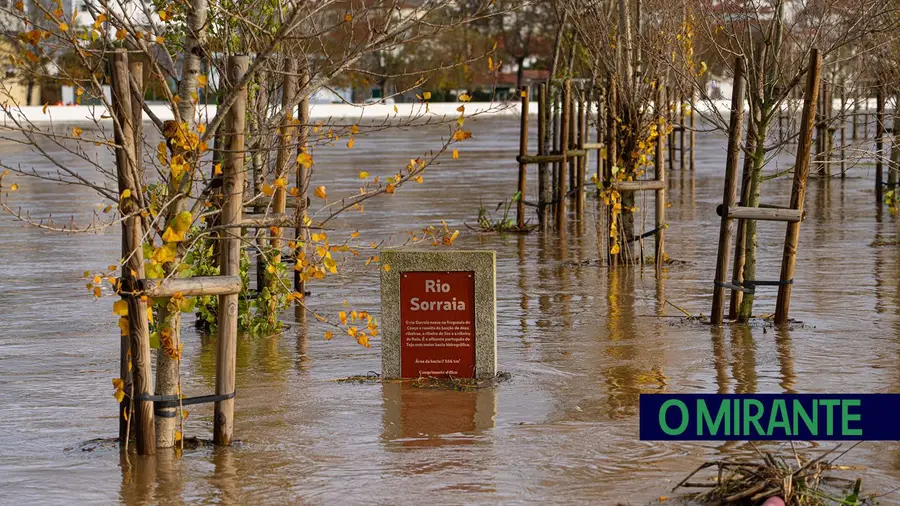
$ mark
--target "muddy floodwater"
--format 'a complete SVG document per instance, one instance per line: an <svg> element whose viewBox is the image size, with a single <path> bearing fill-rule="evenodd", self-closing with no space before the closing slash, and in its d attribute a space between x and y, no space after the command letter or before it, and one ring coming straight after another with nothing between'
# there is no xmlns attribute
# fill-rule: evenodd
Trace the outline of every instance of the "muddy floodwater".
<svg viewBox="0 0 900 506"><path fill-rule="evenodd" d="M390 198L367 202L364 214L353 213L339 220L342 230L359 229L364 239L403 243L407 233L444 220L463 232L453 247L497 250L498 361L510 380L476 392L431 390L396 384L336 382L340 378L380 371L380 340L367 350L348 338L323 339L324 326L291 310L284 317L291 326L282 336L239 341L235 433L239 443L225 450L207 446L152 458L124 457L115 446L97 441L117 435L116 406L110 379L118 375L119 332L111 310L113 295L96 300L85 290L82 272L118 262L120 243L118 228L101 235L62 236L24 228L8 216L0 216L0 503L289 503L420 504L528 502L642 504L671 494L671 487L704 460L753 455L753 447L743 443L659 443L638 441L639 393L900 392L900 247L871 245L875 240L897 240L897 217L876 213L872 165L856 166L844 180L810 179L790 315L800 322L777 330L762 325L713 327L683 321L674 304L695 315L710 312L719 222L714 209L722 197L725 138L720 134L697 134L696 173L671 172L666 247L675 263L657 276L653 269L598 267L594 198L589 198L586 222L572 225L561 243L554 235L501 236L472 234L463 223L475 223L480 204L491 209L516 191L517 119L510 117L466 122L474 137L461 146L460 159L427 169L423 184L408 184ZM343 146L317 149L315 183L327 185L329 196L354 193L359 169L385 178L439 143L447 127L385 131L358 139L352 151ZM378 270L348 264L339 276L311 284L310 307L334 317L346 298L354 308L380 314ZM35 215L87 217L100 201L88 190L17 179L21 187L12 200ZM900 486L900 443L862 443L840 461L858 467L866 489L887 492ZM183 375L185 395L204 395L214 391L215 342L185 325ZM763 221L760 225L760 279L778 279L785 225ZM211 440L212 405L192 406L186 434ZM0 156L6 165L40 163L40 158L9 141L1 141ZM764 202L787 205L790 179L766 181ZM774 313L775 288L761 287L756 314ZM815 455L836 445L796 443L798 450ZM651 213L638 228L652 230L652 197L637 204ZM884 504L900 504L900 493L881 498ZM788 153L776 161L782 170L793 163ZM783 444L761 443L759 448L777 451ZM530 194L536 190L534 171L530 173ZM79 164L59 152L63 163Z"/></svg>

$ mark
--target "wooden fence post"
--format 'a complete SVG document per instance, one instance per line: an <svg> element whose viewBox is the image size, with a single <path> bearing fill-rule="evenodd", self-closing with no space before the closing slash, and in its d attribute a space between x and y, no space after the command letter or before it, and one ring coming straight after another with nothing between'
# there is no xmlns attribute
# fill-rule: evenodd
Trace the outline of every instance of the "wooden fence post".
<svg viewBox="0 0 900 506"><path fill-rule="evenodd" d="M220 275L227 276L240 275L241 228L233 227L241 222L242 198L244 188L245 130L247 90L245 86L238 91L238 95L228 113L226 131L228 148L223 169L223 203L221 213L221 224L227 227L220 234L221 243L219 261ZM233 395L235 391L236 350L238 307L238 294L219 295L217 339L216 382L216 395ZM231 445L233 438L234 397L215 402L214 429L214 443L218 445ZM227 68L230 83L240 83L248 68L249 57L244 55L229 56Z"/></svg>
<svg viewBox="0 0 900 506"><path fill-rule="evenodd" d="M539 112L538 117L538 156L546 155L548 150L547 123L550 117L550 109L548 100L547 87L546 83L539 84L538 101ZM538 209L539 220L541 228L544 229L549 225L549 206L551 199L550 186L548 176L548 167L546 162L542 162L538 164L538 198L539 202Z"/></svg>
<svg viewBox="0 0 900 506"><path fill-rule="evenodd" d="M143 225L136 203L142 200L142 176L138 170L135 146L139 141L135 138L134 111L129 76L128 57L125 49L118 49L113 55L111 78L113 100L114 134L117 146L116 151L117 176L120 194L128 189L133 196L122 199L119 206L121 214L128 217L123 222L123 247L126 261L122 268L123 273L120 290L127 303L128 330L130 351L126 352L125 370L132 369L133 386L127 394L132 396L134 411L130 416L134 427L137 450L140 455L154 455L156 451L153 403L150 399L152 383L151 359L147 305L136 293L136 280L144 278L143 237Z"/></svg>
<svg viewBox="0 0 900 506"><path fill-rule="evenodd" d="M737 168L740 150L746 82L744 78L745 72L745 61L738 56L735 63L735 71L730 116L729 135L725 173L725 179L722 208L729 209L736 196L736 184ZM723 213L720 225L720 229L714 289L712 308L710 318L712 324L721 324L723 320L723 311L726 291L729 257L733 227L731 220L727 217L727 213Z"/></svg>
<svg viewBox="0 0 900 506"><path fill-rule="evenodd" d="M570 106L571 81L567 79L564 81L561 100L562 106L562 112L560 120L560 141L559 145L562 158L559 167L557 178L556 215L556 226L559 231L564 231L566 222L566 202L567 198L566 181L567 154L569 142L569 117L571 113Z"/></svg>
<svg viewBox="0 0 900 506"><path fill-rule="evenodd" d="M801 120L790 204L790 208L799 211L802 216L809 165L810 148L816 103L822 64L822 59L818 49L813 48L810 55L806 97ZM800 221L787 223L787 227L778 293L776 303L775 324L782 324L787 322L790 305L790 299L794 273L800 228Z"/></svg>
<svg viewBox="0 0 900 506"><path fill-rule="evenodd" d="M521 99L520 144L519 155L522 157L527 156L528 138L529 95L527 86L523 86L520 91ZM519 164L518 182L517 221L517 228L524 231L525 225L525 207L526 189L527 163L521 160Z"/></svg>
<svg viewBox="0 0 900 506"><path fill-rule="evenodd" d="M298 87L297 92L302 94L302 98L299 104L297 135L297 151L298 155L306 153L308 147L310 115L309 108L309 93L308 86L310 77L307 63L304 61L299 70L300 77L297 82ZM296 184L298 189L297 208L295 216L295 237L298 241L303 242L302 251L306 252L306 243L305 238L307 229L303 228L308 216L308 195L310 171L302 163L297 163L296 174ZM300 271L294 270L294 289L297 293L305 294L305 283L302 279Z"/></svg>

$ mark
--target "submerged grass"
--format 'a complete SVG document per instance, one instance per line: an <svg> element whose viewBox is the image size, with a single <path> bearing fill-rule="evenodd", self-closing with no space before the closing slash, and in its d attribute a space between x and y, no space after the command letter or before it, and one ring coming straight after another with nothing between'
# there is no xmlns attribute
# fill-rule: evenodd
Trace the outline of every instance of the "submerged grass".
<svg viewBox="0 0 900 506"><path fill-rule="evenodd" d="M716 505L758 505L773 497L781 498L786 506L817 506L832 505L859 506L876 504L876 495L863 495L861 478L850 479L836 475L836 471L846 471L854 468L834 463L850 449L830 460L826 458L837 450L839 446L816 458L807 459L793 451L789 456L757 451L760 460L744 462L725 460L704 463L675 486L673 490L693 488L706 490L684 494L680 497L689 504ZM702 472L712 474L703 478Z"/></svg>

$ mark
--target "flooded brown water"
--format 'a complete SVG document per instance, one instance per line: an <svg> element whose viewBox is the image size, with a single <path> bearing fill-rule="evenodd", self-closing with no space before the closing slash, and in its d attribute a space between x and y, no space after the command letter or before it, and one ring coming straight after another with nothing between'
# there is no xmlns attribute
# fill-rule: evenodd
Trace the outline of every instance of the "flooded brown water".
<svg viewBox="0 0 900 506"><path fill-rule="evenodd" d="M668 255L680 261L657 277L652 268L609 270L586 263L599 257L592 215L581 228L573 226L563 244L549 236L480 236L466 232L463 222L474 223L480 203L489 208L515 192L517 123L510 118L471 122L474 138L464 144L460 159L426 171L425 184L405 187L392 198L367 204L365 214L344 217L340 226L360 229L365 239L388 235L402 243L405 232L444 220L464 232L455 247L497 250L499 367L512 378L492 389L469 392L426 390L399 385L337 383L335 379L380 370L379 341L368 350L347 339L323 340L324 327L289 312L290 329L281 337L243 340L239 344L235 435L241 442L230 449L201 448L154 458L123 457L116 447L89 441L116 436L117 424L110 380L118 374L118 332L109 297L98 301L87 295L80 273L118 261L118 230L97 236L56 236L21 227L7 216L0 217L0 503L320 503L418 504L535 502L617 504L642 504L666 494L675 483L704 460L752 455L754 449L744 443L658 443L638 441L638 395L647 392L900 392L900 248L869 246L874 239L896 240L896 217L875 214L872 167L855 168L845 180L810 180L796 273L791 316L803 323L780 329L736 325L717 328L682 321L666 299L694 314L709 313L718 229L715 206L721 201L725 138L717 134L698 135L697 174L670 173ZM354 192L357 169L386 176L438 143L435 130L380 133L357 141L355 149L319 149L316 179L332 196ZM333 315L346 297L355 307L380 313L377 269L347 269L348 275L312 285L311 307ZM900 443L863 443L841 460L861 467L866 489L886 492L900 485ZM35 215L84 213L99 202L86 190L18 180L22 204ZM187 396L213 392L215 343L186 326L183 372ZM784 224L761 223L761 279L777 278ZM192 408L186 435L211 438L211 405ZM39 157L3 140L0 155L6 164L39 162ZM770 203L787 203L789 180L766 183ZM758 314L774 312L775 291L761 288ZM797 443L798 449L815 455L834 444ZM900 503L900 494L883 497L883 504ZM776 451L782 444L763 443L759 447ZM652 199L638 206L652 210ZM791 165L787 154L778 163Z"/></svg>

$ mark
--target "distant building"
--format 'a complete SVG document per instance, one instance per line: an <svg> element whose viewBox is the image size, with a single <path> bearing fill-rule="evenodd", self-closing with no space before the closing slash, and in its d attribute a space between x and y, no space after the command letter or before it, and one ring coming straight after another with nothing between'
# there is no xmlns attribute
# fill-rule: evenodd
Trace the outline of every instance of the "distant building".
<svg viewBox="0 0 900 506"><path fill-rule="evenodd" d="M18 37L23 25L11 12L14 7L14 0L0 0L0 104L21 106L38 104L40 100L40 85L33 81L29 83L22 71L10 61L10 56L17 58L21 56Z"/></svg>

